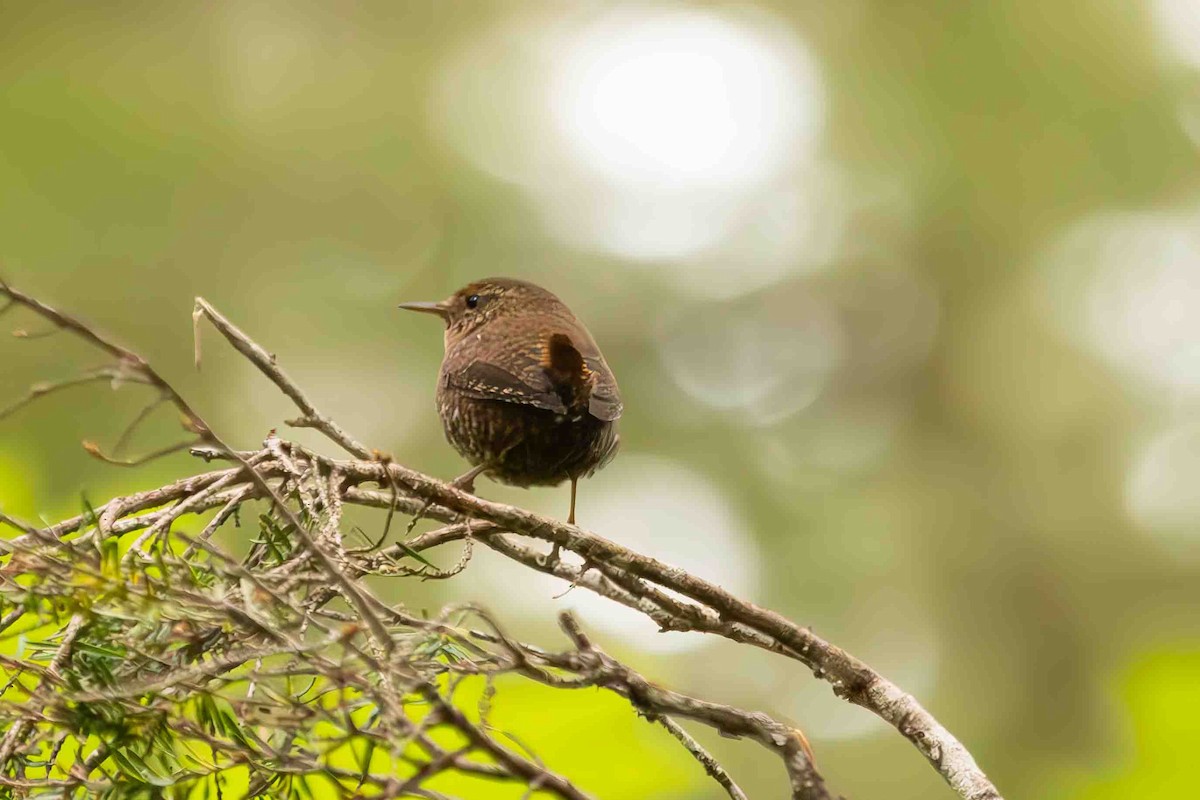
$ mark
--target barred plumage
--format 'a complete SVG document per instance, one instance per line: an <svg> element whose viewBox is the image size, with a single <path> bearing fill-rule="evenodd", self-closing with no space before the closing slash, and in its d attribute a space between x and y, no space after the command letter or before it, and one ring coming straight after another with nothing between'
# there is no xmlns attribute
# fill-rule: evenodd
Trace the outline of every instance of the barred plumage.
<svg viewBox="0 0 1200 800"><path fill-rule="evenodd" d="M494 479L517 486L556 485L566 480L572 481L571 522L574 518L575 485L579 478L590 475L613 459L620 441L615 425L623 410L615 377L587 329L555 295L533 284L508 278L489 278L468 285L441 303L408 303L400 307L439 315L446 322L445 354L438 377L437 402L447 439L466 460Z"/></svg>

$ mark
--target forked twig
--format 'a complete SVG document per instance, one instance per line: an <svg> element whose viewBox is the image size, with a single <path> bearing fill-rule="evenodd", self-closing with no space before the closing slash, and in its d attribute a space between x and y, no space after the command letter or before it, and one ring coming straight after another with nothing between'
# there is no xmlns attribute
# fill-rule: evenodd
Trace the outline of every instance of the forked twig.
<svg viewBox="0 0 1200 800"><path fill-rule="evenodd" d="M195 351L198 366L200 352L198 322L201 317L207 318L235 349L246 357L287 396L296 404L303 414L300 418L287 421L290 426L315 428L358 458L368 459L373 457L373 452L348 434L331 419L318 411L295 383L278 365L274 357L251 339L202 298L196 297L193 318L197 325L194 335L196 339Z"/></svg>

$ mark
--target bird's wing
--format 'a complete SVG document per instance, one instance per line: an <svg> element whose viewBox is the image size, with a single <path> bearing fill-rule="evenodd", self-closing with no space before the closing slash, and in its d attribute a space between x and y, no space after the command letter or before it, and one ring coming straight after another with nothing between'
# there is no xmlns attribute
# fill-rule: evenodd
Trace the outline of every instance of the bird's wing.
<svg viewBox="0 0 1200 800"><path fill-rule="evenodd" d="M509 370L484 360L474 360L462 369L446 373L445 378L448 384L470 397L478 399L495 400L531 406L562 414L567 413L567 406L555 391L544 371L521 370L521 377Z"/></svg>
<svg viewBox="0 0 1200 800"><path fill-rule="evenodd" d="M615 379L596 346L586 334L573 337L564 333L553 333L528 347L507 350L504 367L491 360L477 358L469 362L465 368L448 372L445 377L448 384L471 397L523 404L562 414L585 411L600 420L611 421L620 417L622 407Z"/></svg>

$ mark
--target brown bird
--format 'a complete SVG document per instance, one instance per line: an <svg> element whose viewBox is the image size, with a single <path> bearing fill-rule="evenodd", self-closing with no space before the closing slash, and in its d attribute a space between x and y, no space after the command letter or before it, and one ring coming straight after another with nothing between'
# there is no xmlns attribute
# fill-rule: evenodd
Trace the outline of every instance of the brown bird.
<svg viewBox="0 0 1200 800"><path fill-rule="evenodd" d="M610 462L620 444L615 425L623 410L616 379L588 330L556 295L532 283L508 278L490 278L471 283L441 302L401 303L400 308L439 315L445 322L444 353L437 388L437 403L447 440L475 467L454 482L471 492L474 478L482 473L501 482L517 486L554 485L571 480L570 523L574 524L577 482Z"/></svg>

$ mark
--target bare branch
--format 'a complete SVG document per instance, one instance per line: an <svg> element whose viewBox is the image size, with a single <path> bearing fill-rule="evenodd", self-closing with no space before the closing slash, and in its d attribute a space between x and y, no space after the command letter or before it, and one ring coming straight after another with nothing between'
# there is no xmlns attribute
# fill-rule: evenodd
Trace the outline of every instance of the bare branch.
<svg viewBox="0 0 1200 800"><path fill-rule="evenodd" d="M195 439L184 440L150 452L141 456L129 459L121 459L105 454L96 442L84 441L82 445L85 451L97 459L114 466L129 467L140 466L165 456L190 449L197 443Z"/></svg>
<svg viewBox="0 0 1200 800"><path fill-rule="evenodd" d="M104 578L86 559L59 558L52 549L95 547L114 535L145 529L132 553L149 542L158 563L183 565L202 552L220 566L236 593L212 606L203 593L175 591L176 601L195 608L196 619L237 619L236 626L200 636L198 647L252 640L276 642L339 685L354 686L379 707L381 725L392 726L401 738L423 736L398 705L407 692L417 693L435 712L428 724L451 724L506 775L563 797L584 797L569 781L500 746L441 695L429 676L448 673L483 674L506 668L560 689L598 685L620 694L653 719L686 718L755 741L779 755L787 769L794 799L830 798L801 733L765 716L682 695L652 684L593 645L569 616L561 622L577 650L561 657L507 640L498 630L491 638L463 637L454 626L428 623L384 604L358 580L367 573L449 578L465 569L475 540L515 561L638 610L667 631L699 631L758 647L800 662L830 684L837 695L882 717L913 743L965 800L1000 800L1000 795L962 745L911 697L855 657L774 612L739 599L714 584L577 527L504 504L492 503L387 459L353 439L314 407L268 353L199 298L194 319L206 318L302 410L298 424L316 428L357 458L332 460L271 435L260 451L232 451L145 361L80 322L2 284L0 292L119 359L114 368L155 387L183 413L187 425L202 441L191 451L202 458L232 460L236 465L110 501L97 510L43 529L17 523L25 532L6 547L49 575L85 571ZM371 553L348 550L341 542L342 503L386 509L385 537L392 513L425 514L446 526ZM238 566L211 544L210 536L243 502L268 499L272 510L258 552L262 562ZM428 636L451 637L458 647L474 653L470 640L503 645L504 653L477 653L466 661L432 661L416 656L415 640L429 646ZM197 539L189 539L182 562L162 544L176 519L213 508L221 509ZM300 641L310 629L328 631L360 669L348 673L337 661L310 653ZM741 790L675 722L662 721L734 798ZM448 570L405 565L402 559L424 560L427 551L462 539L467 549ZM423 775L465 767L461 754L439 750L415 768ZM362 777L393 793L406 782L374 777L364 768ZM323 608L340 594L354 613ZM363 630L370 633L371 653L353 643ZM583 566L562 560L560 551L576 554ZM292 765L302 771L313 766L302 759Z"/></svg>
<svg viewBox="0 0 1200 800"><path fill-rule="evenodd" d="M130 423L122 433L113 447L113 456L119 458L125 446L141 424L161 405L169 399L164 396L160 396L146 405Z"/></svg>
<svg viewBox="0 0 1200 800"><path fill-rule="evenodd" d="M126 374L118 367L103 366L59 381L38 383L31 386L26 395L4 408L0 410L0 420L2 420L38 399L67 388L103 381L118 382L125 380L138 381L138 377Z"/></svg>
<svg viewBox="0 0 1200 800"><path fill-rule="evenodd" d="M297 405L304 415L297 420L289 421L289 425L300 427L311 427L317 429L355 456L366 459L372 457L372 451L349 435L332 420L320 413L288 375L277 365L275 357L253 341L202 298L196 297L195 302L194 319L203 314L237 351L245 356ZM196 338L197 365L199 361L199 334L197 329Z"/></svg>
<svg viewBox="0 0 1200 800"><path fill-rule="evenodd" d="M311 552L342 594L357 608L379 646L390 651L391 642L364 591L340 571L332 557L316 542L293 512L263 477L232 449L227 446L186 400L139 355L114 343L84 323L4 284L0 284L0 291L61 327L72 331L116 358L161 391L183 414L186 427L242 464L251 479L274 503L279 512L293 528L294 533ZM256 358L266 354L254 344ZM239 339L247 341L243 334Z"/></svg>
<svg viewBox="0 0 1200 800"><path fill-rule="evenodd" d="M669 731L703 767L708 775L714 779L723 788L732 800L748 800L746 794L733 780L721 765L714 759L712 755L683 728L670 717L665 715L658 715L655 720Z"/></svg>
<svg viewBox="0 0 1200 800"><path fill-rule="evenodd" d="M207 428L173 387L152 370L142 357L110 340L86 324L45 304L5 283L0 282L0 291L12 301L28 308L61 328L71 331L116 359L118 368L123 372L137 375L166 394L185 416L187 426L207 440L211 440Z"/></svg>
<svg viewBox="0 0 1200 800"><path fill-rule="evenodd" d="M629 668L613 659L593 644L583 633L577 622L568 611L559 616L561 627L576 647L581 661L580 671L589 675L597 684L624 696L638 709L651 714L666 714L701 721L728 736L752 738L781 757L789 775L793 800L832 800L823 781L808 758L802 735L764 714L748 712L729 706L696 699L657 686Z"/></svg>

